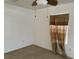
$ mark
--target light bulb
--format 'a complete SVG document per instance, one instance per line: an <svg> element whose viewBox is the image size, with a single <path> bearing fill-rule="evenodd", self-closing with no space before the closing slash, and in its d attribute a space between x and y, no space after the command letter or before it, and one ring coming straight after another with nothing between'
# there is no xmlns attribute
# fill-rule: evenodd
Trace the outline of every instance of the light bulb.
<svg viewBox="0 0 79 59"><path fill-rule="evenodd" d="M38 0L36 1L37 5L47 5L48 1L46 0Z"/></svg>

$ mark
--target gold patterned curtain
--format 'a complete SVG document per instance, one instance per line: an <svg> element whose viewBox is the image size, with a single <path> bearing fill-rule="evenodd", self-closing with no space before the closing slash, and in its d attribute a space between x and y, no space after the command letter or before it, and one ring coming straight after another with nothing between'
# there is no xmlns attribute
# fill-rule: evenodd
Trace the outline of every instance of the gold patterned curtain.
<svg viewBox="0 0 79 59"><path fill-rule="evenodd" d="M58 52L58 49L60 49L62 54L65 55L65 50L64 46L66 34L67 27L68 25L68 21L69 17L68 14L63 14L65 15L61 15L51 16L50 19L50 31L52 44L53 52L56 53ZM59 47L58 48L58 46L59 46Z"/></svg>

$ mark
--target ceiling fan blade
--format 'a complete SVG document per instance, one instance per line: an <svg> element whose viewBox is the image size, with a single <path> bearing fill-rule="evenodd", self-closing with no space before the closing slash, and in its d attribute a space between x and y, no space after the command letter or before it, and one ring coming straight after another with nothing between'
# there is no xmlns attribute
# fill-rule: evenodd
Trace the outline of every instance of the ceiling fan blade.
<svg viewBox="0 0 79 59"><path fill-rule="evenodd" d="M58 2L57 0L47 0L48 2L48 4L55 6L59 3Z"/></svg>
<svg viewBox="0 0 79 59"><path fill-rule="evenodd" d="M38 0L35 0L32 4L32 6L36 6L37 5L36 1Z"/></svg>

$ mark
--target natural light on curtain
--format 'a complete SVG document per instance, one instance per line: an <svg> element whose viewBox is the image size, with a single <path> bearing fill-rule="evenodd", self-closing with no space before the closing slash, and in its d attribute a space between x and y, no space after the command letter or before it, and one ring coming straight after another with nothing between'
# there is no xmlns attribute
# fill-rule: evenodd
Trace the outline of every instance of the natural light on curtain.
<svg viewBox="0 0 79 59"><path fill-rule="evenodd" d="M59 26L55 25L50 25L50 29L51 31L54 35L55 38L57 36L56 33L60 33L58 34L62 37L65 33L65 43L67 46L68 42L68 25L57 25Z"/></svg>

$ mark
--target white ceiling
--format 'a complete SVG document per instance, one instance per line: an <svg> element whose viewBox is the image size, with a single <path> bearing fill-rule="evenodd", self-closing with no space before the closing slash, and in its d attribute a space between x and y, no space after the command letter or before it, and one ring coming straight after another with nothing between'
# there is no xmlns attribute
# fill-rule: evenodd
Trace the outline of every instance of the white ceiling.
<svg viewBox="0 0 79 59"><path fill-rule="evenodd" d="M34 7L32 7L32 2L35 0L4 0L5 2L6 3L11 4L17 6L24 7L25 8L34 9ZM70 3L75 1L73 0L58 0L58 4L60 5L61 4L65 4ZM37 9L48 7L46 6L38 6Z"/></svg>

